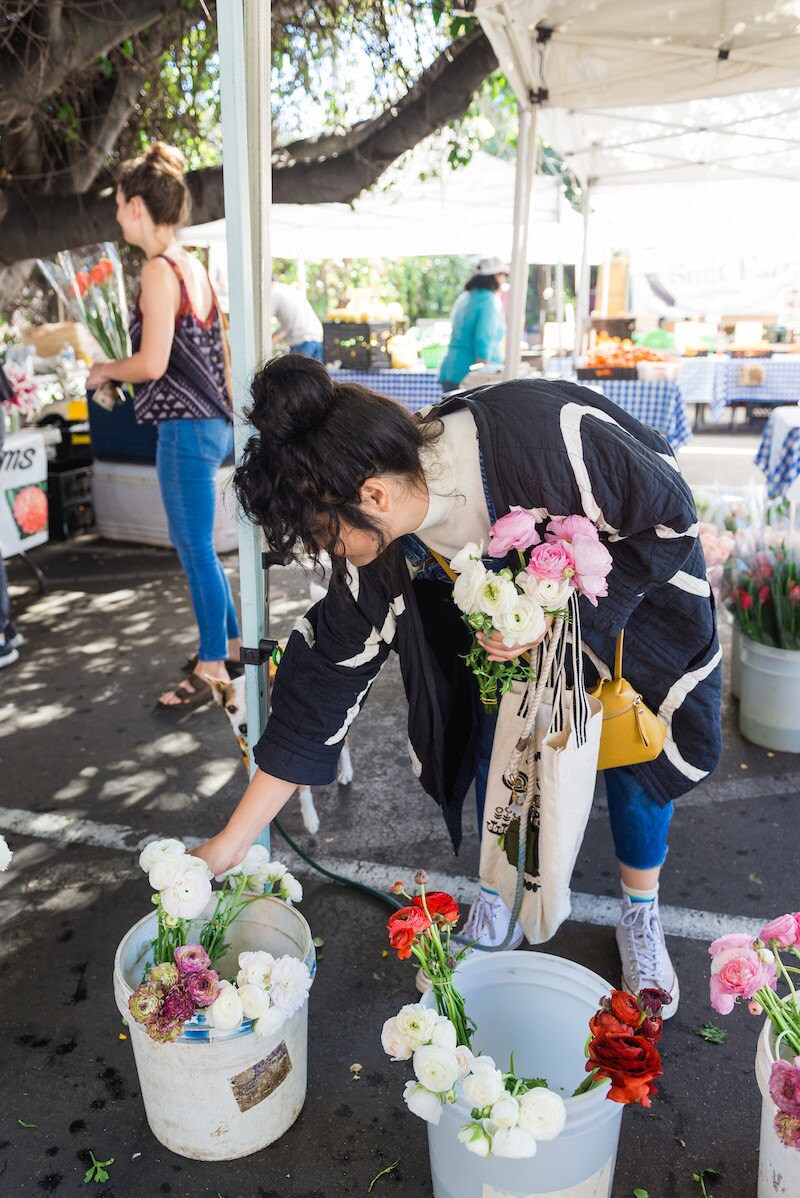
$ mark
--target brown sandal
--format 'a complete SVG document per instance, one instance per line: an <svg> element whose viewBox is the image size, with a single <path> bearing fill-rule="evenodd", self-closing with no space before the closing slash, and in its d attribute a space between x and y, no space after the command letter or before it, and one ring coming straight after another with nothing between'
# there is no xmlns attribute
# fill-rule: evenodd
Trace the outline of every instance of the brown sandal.
<svg viewBox="0 0 800 1198"><path fill-rule="evenodd" d="M191 673L171 690L179 697L179 703L167 703L157 700L156 705L160 711L175 712L182 712L209 701L213 698L211 687L205 678L195 673Z"/></svg>

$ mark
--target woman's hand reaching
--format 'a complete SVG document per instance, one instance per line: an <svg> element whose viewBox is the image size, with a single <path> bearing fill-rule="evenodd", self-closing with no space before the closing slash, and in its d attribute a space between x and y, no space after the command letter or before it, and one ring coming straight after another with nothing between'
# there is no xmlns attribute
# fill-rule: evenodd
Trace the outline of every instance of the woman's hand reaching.
<svg viewBox="0 0 800 1198"><path fill-rule="evenodd" d="M489 661L504 662L511 661L541 643L553 623L553 616L546 616L546 631L539 638L532 642L524 644L518 644L510 647L504 644L501 634L494 629L488 638L485 632L476 632L476 640L486 650Z"/></svg>

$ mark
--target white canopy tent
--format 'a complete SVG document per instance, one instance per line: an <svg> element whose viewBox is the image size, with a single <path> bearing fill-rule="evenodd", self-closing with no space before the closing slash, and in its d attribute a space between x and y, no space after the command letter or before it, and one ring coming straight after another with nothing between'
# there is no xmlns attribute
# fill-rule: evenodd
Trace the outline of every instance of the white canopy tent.
<svg viewBox="0 0 800 1198"><path fill-rule="evenodd" d="M795 86L800 65L800 1L777 4L759 0L728 0L698 5L695 0L675 0L668 6L653 0L476 0L467 7L481 22L518 97L520 110L520 154L518 162L518 193L525 195L530 191L530 148L538 116L540 133L566 158L586 187L585 214L588 223L590 191L600 185L754 176L796 177L792 167L800 157L800 91ZM508 345L517 346L522 331L524 271L512 279ZM585 313L588 296L588 256L584 251L579 314ZM526 235L522 205L514 243L523 251ZM506 375L516 371L515 353L507 354Z"/></svg>

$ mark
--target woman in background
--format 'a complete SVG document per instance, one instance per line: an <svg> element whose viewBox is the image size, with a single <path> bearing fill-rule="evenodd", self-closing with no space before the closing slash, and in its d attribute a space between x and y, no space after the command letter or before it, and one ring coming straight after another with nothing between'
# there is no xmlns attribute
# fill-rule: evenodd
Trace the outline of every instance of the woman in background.
<svg viewBox="0 0 800 1198"><path fill-rule="evenodd" d="M440 367L439 376L443 392L447 393L456 389L474 364L503 364L502 344L506 329L504 315L499 293L502 282L508 277L509 268L497 258L486 258L479 261L475 274L468 280L462 293L455 302L451 314L452 331L448 349Z"/></svg>

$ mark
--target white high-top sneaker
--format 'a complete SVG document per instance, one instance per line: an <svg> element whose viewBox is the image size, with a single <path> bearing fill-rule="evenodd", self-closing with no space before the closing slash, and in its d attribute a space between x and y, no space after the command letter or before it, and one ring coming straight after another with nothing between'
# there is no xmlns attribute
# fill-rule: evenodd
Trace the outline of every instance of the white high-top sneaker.
<svg viewBox="0 0 800 1198"><path fill-rule="evenodd" d="M458 933L459 942L475 942L494 947L500 945L505 940L510 926L511 912L500 896L481 887L472 905L463 927ZM431 986L429 979L421 967L416 974L416 988L424 994ZM513 935L507 947L507 951L516 949L523 940L523 930L517 922Z"/></svg>
<svg viewBox="0 0 800 1198"><path fill-rule="evenodd" d="M677 976L666 946L664 934L659 915L657 897L651 902L633 902L628 895L623 895L621 916L616 929L616 937L622 964L622 981L623 989L635 996L642 988L658 988L671 994L671 1002L663 1007L661 1013L664 1019L669 1019L677 1010L679 999L679 986Z"/></svg>

